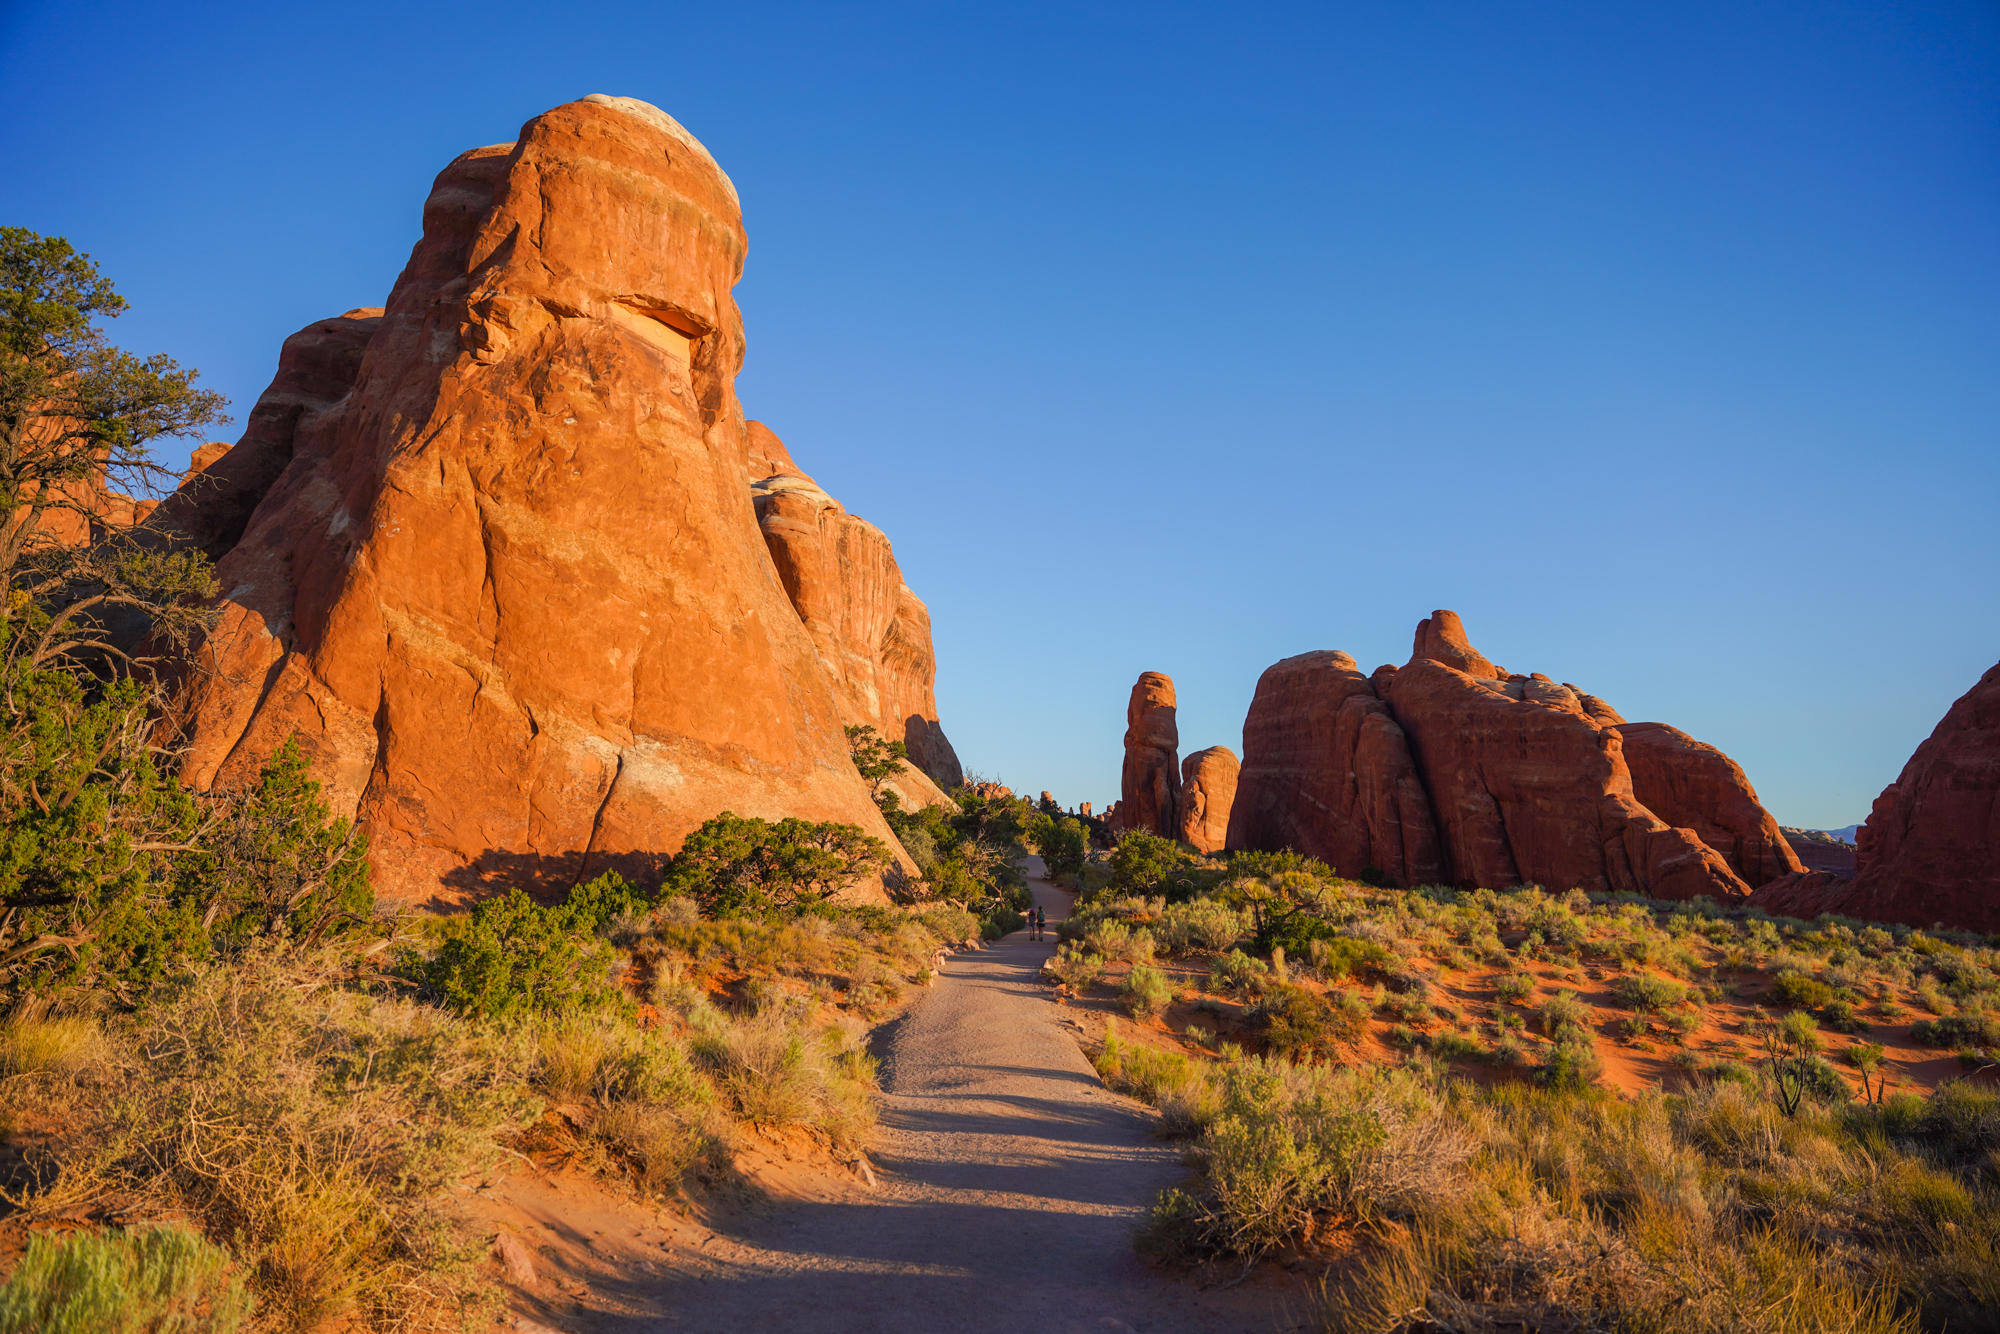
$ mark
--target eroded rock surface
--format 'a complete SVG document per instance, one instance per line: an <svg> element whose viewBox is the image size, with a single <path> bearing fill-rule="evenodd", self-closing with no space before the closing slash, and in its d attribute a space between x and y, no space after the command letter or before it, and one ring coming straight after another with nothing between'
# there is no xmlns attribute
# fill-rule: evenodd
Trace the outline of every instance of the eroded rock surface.
<svg viewBox="0 0 2000 1334"><path fill-rule="evenodd" d="M294 338L243 442L206 470L174 528L206 549L221 548L222 619L181 702L192 737L185 775L198 786L248 781L272 751L296 733L337 809L364 821L385 899L451 899L507 882L558 888L607 866L642 876L714 813L843 820L894 842L848 757L837 693L768 553L744 479L752 442L733 390L744 334L731 293L746 244L734 187L702 147L660 110L630 99L592 96L533 118L515 142L469 151L443 170L424 209L424 232L385 307L318 323Z"/></svg>
<svg viewBox="0 0 2000 1334"><path fill-rule="evenodd" d="M1704 843L1722 855L1732 870L1746 885L1759 886L1805 869L1774 818L1762 805L1742 768L1716 747L1702 743L1666 723L1613 723L1609 726L1619 734L1635 797L1645 807L1672 827L1692 829Z"/></svg>
<svg viewBox="0 0 2000 1334"><path fill-rule="evenodd" d="M1364 677L1352 657L1340 651L1318 651L1283 660L1265 671L1259 681L1244 727L1244 757L1226 841L1230 850L1295 850L1327 862L1343 874L1405 885L1439 882L1444 876L1434 818L1400 725L1376 691L1376 681L1391 679L1394 671Z"/></svg>
<svg viewBox="0 0 2000 1334"><path fill-rule="evenodd" d="M1409 663L1364 674L1348 654L1327 650L1283 660L1263 674L1245 724L1245 755L1227 843L1229 849L1295 849L1329 862L1344 874L1405 886L1434 882L1498 888L1535 883L1552 889L1623 890L1671 900L1707 895L1740 901L1755 884L1799 871L1799 864L1737 765L1719 751L1660 723L1629 724L1603 700L1543 675L1510 674L1472 647L1458 615L1441 609L1419 623Z"/></svg>
<svg viewBox="0 0 2000 1334"><path fill-rule="evenodd" d="M1177 822L1180 782L1175 690L1171 679L1160 672L1142 673L1130 694L1119 807L1120 827L1172 838L1178 837Z"/></svg>
<svg viewBox="0 0 2000 1334"><path fill-rule="evenodd" d="M873 525L851 514L797 465L779 438L760 422L747 422L749 477L760 528L788 596L808 630L847 722L872 726L886 739L904 741L917 773L902 781L906 803L934 804L963 782L963 769L938 720L934 691L936 671L928 609L906 584L888 538Z"/></svg>
<svg viewBox="0 0 2000 1334"><path fill-rule="evenodd" d="M1182 761L1176 836L1201 852L1222 850L1226 845L1230 814L1238 785L1240 764L1234 752L1223 746L1214 746L1192 753Z"/></svg>

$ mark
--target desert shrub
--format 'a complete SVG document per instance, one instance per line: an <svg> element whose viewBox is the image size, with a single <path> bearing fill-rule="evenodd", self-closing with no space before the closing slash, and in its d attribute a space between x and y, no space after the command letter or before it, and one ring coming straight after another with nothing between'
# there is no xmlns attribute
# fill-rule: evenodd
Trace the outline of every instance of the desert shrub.
<svg viewBox="0 0 2000 1334"><path fill-rule="evenodd" d="M1115 1024L1107 1030L1104 1048L1093 1065L1108 1086L1155 1104L1174 1092L1206 1082L1206 1073L1197 1063L1181 1053L1161 1051L1145 1045L1126 1042L1118 1035Z"/></svg>
<svg viewBox="0 0 2000 1334"><path fill-rule="evenodd" d="M1912 1039L1922 1044L1935 1047L2000 1047L2000 1017L1988 1014L1959 1014L1927 1021L1919 1021L1912 1026Z"/></svg>
<svg viewBox="0 0 2000 1334"><path fill-rule="evenodd" d="M1120 994L1129 1012L1136 1018L1148 1018L1164 1010L1173 998L1174 990L1163 973L1149 965L1137 964L1131 969L1120 988Z"/></svg>
<svg viewBox="0 0 2000 1334"><path fill-rule="evenodd" d="M1198 949L1217 951L1228 948L1241 938L1247 928L1244 914L1210 897L1166 905L1152 929L1161 947L1169 954L1178 955Z"/></svg>
<svg viewBox="0 0 2000 1334"><path fill-rule="evenodd" d="M1618 1002L1639 1013L1649 1013L1667 1010L1685 1002L1688 994L1685 987L1677 983L1645 974L1635 974L1621 977L1613 990Z"/></svg>
<svg viewBox="0 0 2000 1334"><path fill-rule="evenodd" d="M1524 1001L1533 994L1536 984L1532 975L1524 973L1516 973L1499 978L1496 984L1496 994L1501 1003L1514 1004Z"/></svg>
<svg viewBox="0 0 2000 1334"><path fill-rule="evenodd" d="M1590 1014L1589 1008L1579 1000L1574 990L1559 990L1556 996L1545 999L1539 1009L1540 1024L1544 1033L1553 1035L1562 1027L1569 1026L1581 1029L1587 1027Z"/></svg>
<svg viewBox="0 0 2000 1334"><path fill-rule="evenodd" d="M1079 994L1096 984L1103 974L1105 961L1103 957L1075 944L1063 944L1047 967L1052 974Z"/></svg>
<svg viewBox="0 0 2000 1334"><path fill-rule="evenodd" d="M28 1202L32 1213L59 1213L81 1201L115 1194L150 1212L179 1214L213 1237L229 1239L269 1320L303 1326L456 1309L477 1289L470 1269L484 1248L457 1223L445 1186L500 1156L496 1136L531 1117L528 1040L409 1001L382 999L343 989L344 959L257 947L228 965L209 964L154 994L143 1012L121 1022L96 1063L75 1073L60 1092L75 1123L56 1175Z"/></svg>
<svg viewBox="0 0 2000 1334"><path fill-rule="evenodd" d="M1602 1063L1588 1037L1573 1029L1565 1029L1545 1053L1537 1077L1539 1082L1550 1088L1564 1090L1578 1090L1592 1087L1602 1075Z"/></svg>
<svg viewBox="0 0 2000 1334"><path fill-rule="evenodd" d="M1027 840L1042 858L1048 873L1052 877L1080 872L1088 859L1088 837L1081 822L1073 818L1063 818L1045 813L1038 813L1029 819L1024 833Z"/></svg>
<svg viewBox="0 0 2000 1334"><path fill-rule="evenodd" d="M1128 960L1136 963L1150 961L1154 954L1154 938L1146 928L1135 928L1122 921L1104 920L1088 928L1083 938L1086 945L1109 960Z"/></svg>
<svg viewBox="0 0 2000 1334"><path fill-rule="evenodd" d="M815 1031L780 1012L770 1011L741 1020L729 1020L712 1011L698 1019L691 1045L693 1058L710 1072L738 1120L765 1126L809 1126L824 1132L841 1147L859 1147L874 1123L876 1113L872 1096L877 1063L836 1027Z"/></svg>
<svg viewBox="0 0 2000 1334"><path fill-rule="evenodd" d="M0 1077L32 1074L43 1071L67 1073L88 1064L96 1057L101 1041L97 1023L88 1016L66 1016L39 1018L17 1015L0 1025Z"/></svg>
<svg viewBox="0 0 2000 1334"><path fill-rule="evenodd" d="M1208 866L1198 854L1174 841L1136 830L1123 832L1110 858L1111 877L1106 890L1126 894L1159 895L1171 902L1184 902L1219 884L1225 872Z"/></svg>
<svg viewBox="0 0 2000 1334"><path fill-rule="evenodd" d="M1359 976L1371 971L1380 970L1396 957L1380 943L1342 935L1309 942L1306 953L1309 960L1327 981Z"/></svg>
<svg viewBox="0 0 2000 1334"><path fill-rule="evenodd" d="M753 914L824 904L868 873L889 863L887 845L852 825L787 818L776 822L740 817L725 811L691 832L668 868L662 893L691 895L711 915Z"/></svg>
<svg viewBox="0 0 2000 1334"><path fill-rule="evenodd" d="M962 909L947 907L927 909L915 915L917 921L934 934L941 943L956 944L978 938L979 920L975 915Z"/></svg>
<svg viewBox="0 0 2000 1334"><path fill-rule="evenodd" d="M993 909L988 915L980 919L980 935L982 939L990 941L999 939L1022 929L1027 925L1026 914L1009 906L1001 906Z"/></svg>
<svg viewBox="0 0 2000 1334"><path fill-rule="evenodd" d="M231 1334L248 1326L254 1302L227 1254L182 1225L166 1225L57 1238L35 1234L11 1279L0 1288L0 1334L176 1334L180 1331Z"/></svg>
<svg viewBox="0 0 2000 1334"><path fill-rule="evenodd" d="M1853 1003L1840 999L1834 999L1821 1009L1820 1018L1825 1026L1835 1031L1853 1035L1867 1032L1871 1026L1859 1013Z"/></svg>
<svg viewBox="0 0 2000 1334"><path fill-rule="evenodd" d="M1772 1005L1797 1009L1817 1009L1833 1001L1833 989L1825 983L1797 972L1785 971L1777 976L1765 998Z"/></svg>
<svg viewBox="0 0 2000 1334"><path fill-rule="evenodd" d="M1219 992L1230 992L1256 986L1270 974L1266 965L1239 950L1232 950L1229 954L1221 956L1212 962L1208 982L1208 989Z"/></svg>
<svg viewBox="0 0 2000 1334"><path fill-rule="evenodd" d="M1429 1054L1438 1059L1447 1061L1483 1055L1484 1051L1476 1040L1460 1033L1441 1033L1431 1038L1428 1044Z"/></svg>
<svg viewBox="0 0 2000 1334"><path fill-rule="evenodd" d="M608 921L643 902L615 873L609 872L571 891L559 906L541 907L519 888L477 905L471 913L444 919L437 926L437 945L428 959L408 958L405 969L451 1009L463 1014L503 1020L519 1019L534 1013L603 1008L617 1003L621 995L610 979L617 953L593 934Z"/></svg>
<svg viewBox="0 0 2000 1334"><path fill-rule="evenodd" d="M1357 1040L1364 1026L1366 1009L1357 1002L1338 1006L1302 987L1282 984L1271 987L1250 1010L1250 1021L1272 1055L1300 1062L1333 1060L1339 1046Z"/></svg>

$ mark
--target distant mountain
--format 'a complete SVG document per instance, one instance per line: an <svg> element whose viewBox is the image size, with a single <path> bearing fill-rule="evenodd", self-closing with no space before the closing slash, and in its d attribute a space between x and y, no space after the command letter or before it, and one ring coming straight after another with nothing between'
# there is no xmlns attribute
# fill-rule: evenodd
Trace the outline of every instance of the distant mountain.
<svg viewBox="0 0 2000 1334"><path fill-rule="evenodd" d="M1839 829L1829 830L1816 830L1788 827L1782 827L1782 832L1792 841L1831 842L1849 844L1854 844L1859 825L1851 825Z"/></svg>

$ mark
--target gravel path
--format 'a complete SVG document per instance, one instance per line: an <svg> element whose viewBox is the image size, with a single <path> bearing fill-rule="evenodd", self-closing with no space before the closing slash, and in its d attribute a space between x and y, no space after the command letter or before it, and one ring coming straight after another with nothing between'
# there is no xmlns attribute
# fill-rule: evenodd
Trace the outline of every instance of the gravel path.
<svg viewBox="0 0 2000 1334"><path fill-rule="evenodd" d="M1132 1255L1131 1231L1159 1191L1183 1178L1176 1150L1152 1140L1143 1108L1102 1088L1038 974L1053 941L1034 942L1024 930L987 949L952 957L933 992L882 1035L884 1108L874 1156L881 1186L866 1203L791 1204L732 1233L731 1262L714 1276L671 1295L668 1314L599 1328L741 1331L1057 1331L1063 1334L1259 1334L1302 1327L1299 1320L1274 1309L1274 1296L1239 1290L1207 1293L1149 1270ZM1052 922L1068 911L1069 896L1038 877L1030 883Z"/></svg>

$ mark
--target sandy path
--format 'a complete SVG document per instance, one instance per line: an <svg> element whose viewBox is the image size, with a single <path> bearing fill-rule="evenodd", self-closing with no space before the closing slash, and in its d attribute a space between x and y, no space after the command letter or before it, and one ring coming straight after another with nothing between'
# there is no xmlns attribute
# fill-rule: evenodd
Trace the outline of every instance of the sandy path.
<svg viewBox="0 0 2000 1334"><path fill-rule="evenodd" d="M1100 1086L1038 973L1053 941L1034 942L1024 930L984 950L953 957L932 994L882 1035L884 1107L874 1160L882 1183L866 1202L793 1203L731 1231L725 1262L705 1276L650 1293L663 1315L597 1321L599 1330L848 1331L1050 1331L1095 1334L1239 1334L1301 1327L1274 1308L1274 1296L1243 1291L1208 1293L1155 1274L1133 1256L1130 1231L1160 1190L1183 1177L1176 1150L1152 1140L1143 1110ZM1068 910L1069 895L1034 877L1032 890L1053 921Z"/></svg>

